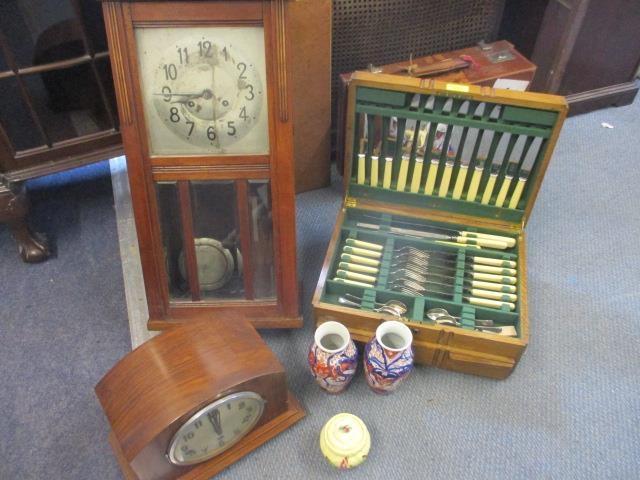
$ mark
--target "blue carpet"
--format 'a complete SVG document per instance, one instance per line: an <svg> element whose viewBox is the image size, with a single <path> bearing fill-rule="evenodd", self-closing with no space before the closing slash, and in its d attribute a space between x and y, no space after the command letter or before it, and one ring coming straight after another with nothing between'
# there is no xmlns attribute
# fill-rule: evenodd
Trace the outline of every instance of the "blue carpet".
<svg viewBox="0 0 640 480"><path fill-rule="evenodd" d="M610 109L568 119L527 229L531 343L514 373L508 380L496 381L424 367L418 368L395 395L380 398L369 391L360 372L350 389L341 396L324 395L312 382L306 368L306 352L313 335L310 301L341 198L338 185L298 196L298 250L304 286L305 329L263 334L288 369L291 388L309 411L306 419L217 477L225 479L362 479L419 478L458 479L535 478L569 479L598 478L625 479L640 478L640 260L639 171L640 100L632 106ZM20 264L6 229L0 229L1 269L0 403L4 409L0 419L0 479L121 479L106 442L107 426L91 388L130 347L114 217L108 178L85 171L88 180L51 186L47 181L34 185L34 225L56 237L57 256L41 266ZM359 415L370 428L373 444L369 459L354 471L343 473L329 467L318 450L318 432L327 418L343 410ZM601 128L601 122L613 123L614 129Z"/></svg>

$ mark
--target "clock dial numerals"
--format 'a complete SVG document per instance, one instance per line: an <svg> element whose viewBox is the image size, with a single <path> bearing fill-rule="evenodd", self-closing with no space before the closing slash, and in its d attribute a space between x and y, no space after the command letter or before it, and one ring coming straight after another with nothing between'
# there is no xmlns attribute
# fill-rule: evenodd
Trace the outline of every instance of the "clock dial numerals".
<svg viewBox="0 0 640 480"><path fill-rule="evenodd" d="M199 50L200 57L204 57L208 58L212 57L211 48L212 50L212 45L210 41L206 40L204 41L200 41L198 42ZM226 46L224 50L225 58L226 60L228 56L228 55L226 51Z"/></svg>
<svg viewBox="0 0 640 480"><path fill-rule="evenodd" d="M167 80L168 81L177 79L177 68L175 64L164 64L163 67L166 81Z"/></svg>
<svg viewBox="0 0 640 480"><path fill-rule="evenodd" d="M150 154L267 154L269 150L267 103L265 84L266 70L264 55L264 30L260 27L177 27L173 28L137 28L136 34L149 142Z"/></svg>
<svg viewBox="0 0 640 480"><path fill-rule="evenodd" d="M240 392L220 399L201 410L187 420L174 436L169 446L168 457L171 462L177 465L188 465L197 463L207 460L231 447L255 426L262 415L264 408L264 401L258 394L251 392Z"/></svg>

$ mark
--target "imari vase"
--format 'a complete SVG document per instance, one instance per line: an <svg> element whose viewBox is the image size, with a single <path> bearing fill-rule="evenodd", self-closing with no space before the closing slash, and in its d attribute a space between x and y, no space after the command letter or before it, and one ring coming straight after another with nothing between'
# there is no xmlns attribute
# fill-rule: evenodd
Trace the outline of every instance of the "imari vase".
<svg viewBox="0 0 640 480"><path fill-rule="evenodd" d="M329 321L319 326L315 331L314 342L311 346L308 353L308 362L312 373L317 383L329 393L340 393L346 388L354 376L357 366L358 354L355 346L346 327L339 322Z"/></svg>
<svg viewBox="0 0 640 480"><path fill-rule="evenodd" d="M373 338L366 344L363 359L366 380L371 389L376 393L385 394L393 392L404 380L409 374L413 367L413 353L411 345L413 338L411 331L404 323L397 321L387 321L379 325Z"/></svg>

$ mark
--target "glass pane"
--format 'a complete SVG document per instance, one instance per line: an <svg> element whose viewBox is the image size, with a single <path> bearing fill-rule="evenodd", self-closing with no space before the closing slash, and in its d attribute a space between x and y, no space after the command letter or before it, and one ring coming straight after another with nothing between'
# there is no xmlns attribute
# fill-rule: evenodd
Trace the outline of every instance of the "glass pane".
<svg viewBox="0 0 640 480"><path fill-rule="evenodd" d="M192 181L191 186L191 210L193 218L193 231L196 253L198 275L201 298L209 300L213 299L244 298L243 269L243 259L240 250L240 236L238 226L236 189L233 181Z"/></svg>
<svg viewBox="0 0 640 480"><path fill-rule="evenodd" d="M0 72L5 72L11 70L6 62L6 61L2 52L0 50Z"/></svg>
<svg viewBox="0 0 640 480"><path fill-rule="evenodd" d="M238 189L235 181L218 181L162 182L157 184L158 204L170 299L187 301L196 300L212 301L231 299L274 299L276 294L271 197L269 181L265 180L239 181L238 186L247 188ZM195 285L195 277L199 286L199 291L192 295L189 278L190 272L196 272L191 278L191 284ZM193 238L193 257L185 250L186 240ZM245 230L249 238L242 242L241 233ZM194 258L196 262L190 267L190 258ZM247 205L240 210L237 205ZM185 224L192 227L184 229Z"/></svg>
<svg viewBox="0 0 640 480"><path fill-rule="evenodd" d="M109 119L106 114L97 84L89 63L63 69L46 72L23 77L35 107L52 141L56 142L101 131L112 128Z"/></svg>
<svg viewBox="0 0 640 480"><path fill-rule="evenodd" d="M72 7L68 0L49 0L44 2L40 0L3 0L0 4L0 28L3 32L19 67L27 67L33 65L40 65L84 55L85 51L82 41L81 32Z"/></svg>
<svg viewBox="0 0 640 480"><path fill-rule="evenodd" d="M114 117L114 121L118 122L118 113L113 82L110 60L107 58L96 60L96 65L97 71L102 83Z"/></svg>
<svg viewBox="0 0 640 480"><path fill-rule="evenodd" d="M1 94L0 109L0 123L5 130L10 139L14 148L18 151L27 149L43 145L44 141L30 115L27 107L23 101L15 78L0 79L0 90Z"/></svg>
<svg viewBox="0 0 640 480"><path fill-rule="evenodd" d="M85 27L85 29L94 52L108 51L105 28L102 12L102 4L98 1L80 1L80 5L82 17Z"/></svg>
<svg viewBox="0 0 640 480"><path fill-rule="evenodd" d="M273 229L272 220L272 211L270 191L270 186L268 180L249 181L249 209L251 221L251 255L254 273L254 295L256 299L275 298L276 294L274 263Z"/></svg>
<svg viewBox="0 0 640 480"><path fill-rule="evenodd" d="M160 224L165 260L165 267L167 272L168 280L169 297L173 300L189 300L191 297L186 278L181 272L180 267L180 260L183 256L183 238L180 211L179 208L177 186L176 182L162 182L157 184L157 193L158 205L160 213Z"/></svg>

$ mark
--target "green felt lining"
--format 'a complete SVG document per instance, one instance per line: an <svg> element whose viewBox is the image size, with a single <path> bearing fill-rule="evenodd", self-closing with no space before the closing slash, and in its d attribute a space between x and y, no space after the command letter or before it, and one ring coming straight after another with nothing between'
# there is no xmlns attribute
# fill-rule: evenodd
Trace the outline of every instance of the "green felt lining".
<svg viewBox="0 0 640 480"><path fill-rule="evenodd" d="M476 254L497 259L519 261L516 251L507 251L484 249L478 252L452 246L437 244L430 240L393 236L386 232L365 230L354 226L357 221L370 221L373 219L362 217L370 212L351 208L347 210L338 245L331 263L328 279L325 283L321 298L323 302L338 305L338 297L347 293L363 298L361 309L374 312L376 302L383 303L393 299L401 301L409 308L405 316L411 321L418 323L433 324L425 315L428 310L435 307L447 309L450 314L459 317L464 329L474 330L474 319L492 319L497 326L513 325L520 333L519 318L519 300L516 304L516 310L512 312L505 308L501 310L472 305L462 301L467 256ZM414 296L390 290L388 283L394 248L400 248L404 246L413 246L417 248L433 250L454 254L451 266L456 269L451 279L455 296L449 299L428 293L423 296ZM331 280L335 275L346 238L356 239L384 245L379 274L375 287L371 288L345 284ZM394 221L406 218L385 214L376 214L375 222L387 227ZM486 233L497 233L490 230L468 228L466 229ZM516 285L518 298L522 294L519 280ZM425 225L445 225L439 222L424 222Z"/></svg>
<svg viewBox="0 0 640 480"><path fill-rule="evenodd" d="M381 88L357 87L353 144L352 175L348 188L351 197L439 210L479 217L497 219L518 224L522 222L526 206L533 195L540 172L541 164L549 145L548 141L559 118L557 110L546 110L487 102L471 101L466 113L460 113L461 106L467 101L453 93L434 95L419 95L419 106L411 105L415 94ZM362 119L365 114L372 120L375 116L382 119L381 148L379 154L378 185L371 185L371 158L374 148L372 141L366 142L365 157L365 185L357 183L358 166L356 158L361 149L360 140L362 136L361 127ZM511 155L517 142L520 137L525 138L525 147L519 150L520 158L515 160L516 172L522 172L525 167L530 171L519 203L515 209L507 208L517 184L517 177L510 182L503 207L495 206L496 200L505 179ZM430 121L432 127L438 124L446 125L443 149L437 154L433 152L435 128L429 128L418 194L410 192L411 181L416 163L416 142L420 125ZM403 138L407 119L417 120L410 156L407 182L403 191L397 191L397 181L402 155L402 144L389 138L389 124L392 117L398 118L397 138ZM452 193L460 169L462 152L469 129L479 129L468 165L468 171L460 199L452 199ZM444 175L447 149L454 125L463 129L456 154L451 158L453 165L449 190L444 198L437 196L439 185ZM491 165L504 134L510 134L505 153L494 166L497 174L495 185L488 205L482 205L481 200L490 177ZM486 162L475 201L466 200L475 166L479 161ZM425 195L424 190L432 157L439 160L436 176L434 195ZM391 187L387 189L382 188L385 155L394 157ZM533 164L523 164L535 137L542 140ZM478 158L480 144L490 131L494 133L486 158ZM369 120L367 138L375 138L374 122ZM477 105L485 103L484 113L475 115ZM452 108L446 112L444 107L448 99L452 99ZM427 98L433 98L432 106L427 108ZM494 110L499 113L496 119L490 115Z"/></svg>

